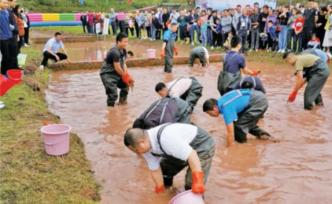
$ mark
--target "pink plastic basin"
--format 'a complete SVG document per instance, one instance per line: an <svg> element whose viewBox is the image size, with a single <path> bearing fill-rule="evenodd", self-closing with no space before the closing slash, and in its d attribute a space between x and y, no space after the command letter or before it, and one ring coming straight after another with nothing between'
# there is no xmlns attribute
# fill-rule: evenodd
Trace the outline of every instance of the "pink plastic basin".
<svg viewBox="0 0 332 204"><path fill-rule="evenodd" d="M147 57L151 59L154 58L156 58L156 49L147 49Z"/></svg>
<svg viewBox="0 0 332 204"><path fill-rule="evenodd" d="M43 126L40 131L41 131L42 136L46 153L50 155L57 156L66 154L69 152L70 142L70 134L71 128L69 125L61 124L53 124L51 125Z"/></svg>
<svg viewBox="0 0 332 204"><path fill-rule="evenodd" d="M178 194L174 197L172 199L169 203L170 204L204 204L204 199L203 201L202 195L198 194L194 194L191 190L189 190Z"/></svg>

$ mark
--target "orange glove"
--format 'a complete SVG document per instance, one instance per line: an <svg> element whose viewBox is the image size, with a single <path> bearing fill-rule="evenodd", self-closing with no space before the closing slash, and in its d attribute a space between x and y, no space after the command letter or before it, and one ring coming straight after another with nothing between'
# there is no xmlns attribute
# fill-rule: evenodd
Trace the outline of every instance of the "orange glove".
<svg viewBox="0 0 332 204"><path fill-rule="evenodd" d="M155 191L158 195L158 193L161 193L165 192L165 187L163 186L157 186L155 187Z"/></svg>
<svg viewBox="0 0 332 204"><path fill-rule="evenodd" d="M134 81L131 76L130 76L128 72L126 72L121 76L123 77L121 77L123 82L127 85L129 86L133 86L134 85Z"/></svg>
<svg viewBox="0 0 332 204"><path fill-rule="evenodd" d="M204 193L205 190L204 185L204 173L202 172L192 172L192 192L195 193L200 194Z"/></svg>
<svg viewBox="0 0 332 204"><path fill-rule="evenodd" d="M174 47L174 53L176 57L178 55L178 51L176 47Z"/></svg>
<svg viewBox="0 0 332 204"><path fill-rule="evenodd" d="M256 76L260 74L262 72L259 70L252 70L253 73L252 76Z"/></svg>
<svg viewBox="0 0 332 204"><path fill-rule="evenodd" d="M161 51L161 55L160 53L161 58L164 58L165 56L165 50L163 48Z"/></svg>
<svg viewBox="0 0 332 204"><path fill-rule="evenodd" d="M290 102L290 103L295 101L296 97L298 92L297 91L293 91L289 96L288 98L288 102Z"/></svg>

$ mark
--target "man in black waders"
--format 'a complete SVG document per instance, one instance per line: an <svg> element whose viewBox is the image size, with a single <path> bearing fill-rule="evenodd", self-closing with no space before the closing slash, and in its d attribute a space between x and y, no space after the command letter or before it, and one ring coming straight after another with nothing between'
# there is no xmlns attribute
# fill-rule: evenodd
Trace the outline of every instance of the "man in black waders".
<svg viewBox="0 0 332 204"><path fill-rule="evenodd" d="M187 102L180 98L164 97L163 98L155 102L146 110L134 121L133 128L149 129L166 123L190 123L190 108Z"/></svg>
<svg viewBox="0 0 332 204"><path fill-rule="evenodd" d="M241 80L242 75L241 72L245 74L253 76L257 76L260 72L259 70L250 70L250 69L246 67L246 61L244 57L240 52L241 48L241 41L239 37L235 36L231 38L231 49L224 57L223 69L220 73L218 79L218 89L220 93L221 96L230 91L235 89L237 84L239 84Z"/></svg>
<svg viewBox="0 0 332 204"><path fill-rule="evenodd" d="M122 105L127 103L127 98L129 87L134 87L134 82L133 78L129 75L126 64L126 58L127 54L125 49L128 44L128 39L127 34L121 33L116 36L116 45L110 49L104 62L100 72L101 79L104 85L106 91L107 99L107 106L113 107L118 98L118 87L120 90L120 95L119 104Z"/></svg>
<svg viewBox="0 0 332 204"><path fill-rule="evenodd" d="M298 91L307 83L304 93L304 109L309 110L313 109L315 103L318 106L323 106L323 100L321 92L329 76L330 72L327 63L322 60L319 56L304 52L299 55L295 55L294 53L286 53L283 57L290 65L295 66L296 71L294 75L296 76L296 82L294 87L291 93L288 98L288 102L294 102L296 98Z"/></svg>
<svg viewBox="0 0 332 204"><path fill-rule="evenodd" d="M204 130L194 125L177 123L168 123L151 129L146 131L142 129L130 129L125 133L124 140L125 145L134 152L143 156L146 161L151 172L152 178L155 184L155 192L158 193L164 192L166 188L173 186L173 177L186 167L189 166L185 178L185 189L187 190L191 189L195 193L202 194L205 190L204 186L207 180L210 170L212 160L215 150L215 143L211 136Z"/></svg>
<svg viewBox="0 0 332 204"><path fill-rule="evenodd" d="M231 91L224 95L218 100L214 99L210 99L206 101L203 105L203 111L209 115L213 117L217 117L221 114L226 124L227 146L231 146L235 137L236 142L243 143L247 142L247 134L249 133L255 136L259 139L274 139L266 131L260 128L257 124L259 120L264 114L268 108L268 102L266 97L263 92L254 90L252 83L248 82L242 84L241 89Z"/></svg>
<svg viewBox="0 0 332 204"><path fill-rule="evenodd" d="M192 67L193 67L196 59L198 59L202 67L207 67L205 66L209 65L209 55L208 50L204 47L202 46L198 46L191 50L189 57L189 66Z"/></svg>
<svg viewBox="0 0 332 204"><path fill-rule="evenodd" d="M174 54L178 56L178 52L175 46L175 42L177 37L177 33L178 25L176 22L172 22L170 25L170 27L164 32L163 41L164 41L162 46L161 55L162 58L165 58L165 63L164 72L169 73L173 72L172 71L173 66Z"/></svg>
<svg viewBox="0 0 332 204"><path fill-rule="evenodd" d="M199 99L201 98L202 94L203 87L198 81L195 77L181 77L166 84L162 82L160 82L156 85L155 90L161 97L177 97L182 99L186 101L189 105L189 112L191 113L193 110Z"/></svg>

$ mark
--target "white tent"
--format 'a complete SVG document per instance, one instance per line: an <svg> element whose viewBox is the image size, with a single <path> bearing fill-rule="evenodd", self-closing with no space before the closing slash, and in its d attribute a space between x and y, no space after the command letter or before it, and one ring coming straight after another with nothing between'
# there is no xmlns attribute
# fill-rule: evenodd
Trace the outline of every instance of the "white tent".
<svg viewBox="0 0 332 204"><path fill-rule="evenodd" d="M232 8L236 7L236 5L241 5L243 6L248 5L252 5L256 2L258 2L261 8L264 5L268 5L273 8L275 8L277 3L276 4L277 0L196 0L196 6L198 6L204 8L211 8L221 10L225 9Z"/></svg>

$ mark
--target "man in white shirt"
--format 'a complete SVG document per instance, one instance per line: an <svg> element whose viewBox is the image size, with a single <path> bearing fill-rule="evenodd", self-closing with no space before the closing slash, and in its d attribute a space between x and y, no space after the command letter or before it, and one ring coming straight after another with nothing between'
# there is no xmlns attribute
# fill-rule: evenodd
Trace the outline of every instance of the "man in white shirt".
<svg viewBox="0 0 332 204"><path fill-rule="evenodd" d="M68 59L68 55L65 49L63 42L62 43L63 38L62 34L60 32L56 32L53 38L49 39L45 45L44 49L43 50L43 59L41 64L40 69L44 69L45 66L47 66L48 60L51 59L57 62ZM63 51L63 53L59 52L62 51Z"/></svg>
<svg viewBox="0 0 332 204"><path fill-rule="evenodd" d="M155 90L161 97L178 97L186 101L189 105L190 111L189 109L190 114L193 110L199 99L201 98L202 94L203 87L202 86L195 77L181 77L179 78L174 80L166 84L162 82L160 82L156 85Z"/></svg>
<svg viewBox="0 0 332 204"><path fill-rule="evenodd" d="M209 55L208 51L205 47L201 46L198 46L191 50L191 52L189 58L189 66L192 67L193 67L194 64L196 59L199 59L200 62L202 67L204 67L208 65L209 63Z"/></svg>
<svg viewBox="0 0 332 204"><path fill-rule="evenodd" d="M155 192L160 193L165 191L165 187L171 187L173 183L173 177L177 174L184 168L189 165L185 178L185 189L187 190L191 189L195 193L204 193L205 189L204 186L207 180L215 150L215 144L213 139L209 136L207 132L200 128L190 124L172 123L168 123L156 127L146 131L142 129L128 129L124 137L124 142L126 146L134 152L144 157L151 172L152 177L155 184Z"/></svg>

